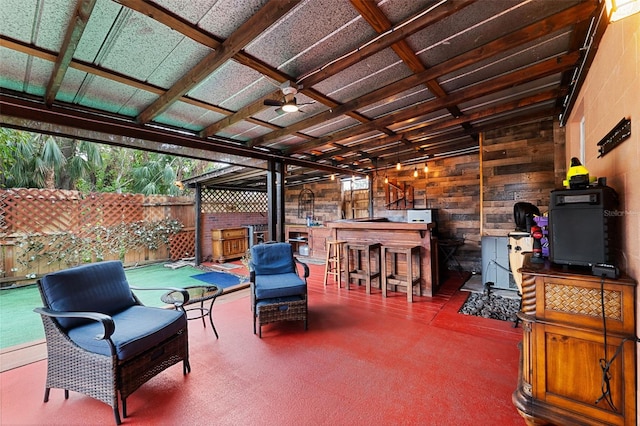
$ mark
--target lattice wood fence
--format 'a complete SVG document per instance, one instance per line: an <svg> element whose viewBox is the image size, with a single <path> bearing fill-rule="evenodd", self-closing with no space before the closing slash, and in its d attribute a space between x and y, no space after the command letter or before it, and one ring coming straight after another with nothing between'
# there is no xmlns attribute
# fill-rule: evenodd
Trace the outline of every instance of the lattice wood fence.
<svg viewBox="0 0 640 426"><path fill-rule="evenodd" d="M98 193L82 194L76 191L29 189L0 190L0 278L36 276L76 264L104 259L121 259L126 264L189 257L194 256L194 203L192 197L145 196L138 194L124 194ZM122 231L123 227L149 241L146 246L133 244L117 238L115 230ZM175 230L176 221L183 229L177 234L173 235L166 225L171 224ZM157 242L151 239L158 237L163 241Z"/></svg>
<svg viewBox="0 0 640 426"><path fill-rule="evenodd" d="M238 191L212 189L204 188L201 193L201 207L202 213L227 213L231 212L254 213L260 213L266 211L267 205L267 193L262 192Z"/></svg>

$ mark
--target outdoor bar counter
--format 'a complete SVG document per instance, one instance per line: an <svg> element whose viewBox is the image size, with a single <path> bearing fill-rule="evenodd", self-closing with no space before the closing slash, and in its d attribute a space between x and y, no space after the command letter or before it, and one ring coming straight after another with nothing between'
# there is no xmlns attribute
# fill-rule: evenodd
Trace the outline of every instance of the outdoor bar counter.
<svg viewBox="0 0 640 426"><path fill-rule="evenodd" d="M416 223L392 222L384 218L370 218L367 219L342 220L327 222L326 226L330 229L332 239L345 241L353 243L380 243L384 246L400 247L405 246L420 246L421 268L421 287L423 296L432 296L436 294L439 286L438 276L437 245L437 238L432 236L433 223Z"/></svg>

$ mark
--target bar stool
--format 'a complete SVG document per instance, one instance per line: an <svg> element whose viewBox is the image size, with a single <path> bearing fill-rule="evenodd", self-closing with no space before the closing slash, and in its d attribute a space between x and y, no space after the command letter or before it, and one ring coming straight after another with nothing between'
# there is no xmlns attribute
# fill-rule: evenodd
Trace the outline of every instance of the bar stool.
<svg viewBox="0 0 640 426"><path fill-rule="evenodd" d="M418 295L421 295L421 277L420 246L405 247L382 246L382 258L381 262L382 270L382 287L383 297L387 297L387 285L393 285L396 291L398 285L405 286L407 291L407 298L408 302L413 302L413 287L417 285L418 289ZM406 260L406 269L403 275L399 269L399 256L403 256ZM388 254L390 267L387 271L387 260Z"/></svg>
<svg viewBox="0 0 640 426"><path fill-rule="evenodd" d="M324 286L327 287L327 280L328 276L333 276L338 285L338 289L341 287L342 265L342 259L346 242L347 241L335 240L326 240L326 258L325 265Z"/></svg>
<svg viewBox="0 0 640 426"><path fill-rule="evenodd" d="M381 271L381 249L382 245L379 243L347 243L346 249L347 267L346 287L348 290L352 279L357 279L356 283L360 286L360 280L365 280L366 294L371 294L371 281L378 278L378 285L382 288ZM374 267L372 269L372 260Z"/></svg>

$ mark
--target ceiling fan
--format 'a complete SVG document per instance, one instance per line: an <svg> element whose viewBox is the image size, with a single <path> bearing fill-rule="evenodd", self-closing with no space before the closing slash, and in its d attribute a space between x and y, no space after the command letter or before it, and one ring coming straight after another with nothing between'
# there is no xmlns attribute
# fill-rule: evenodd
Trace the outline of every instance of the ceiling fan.
<svg viewBox="0 0 640 426"><path fill-rule="evenodd" d="M283 94L282 100L276 100L268 99L264 101L264 105L280 107L275 111L279 113L286 112L295 112L299 111L299 107L303 105L308 105L314 102L304 103L297 103L295 96L298 92L298 89L291 84L292 83L288 81L280 86Z"/></svg>

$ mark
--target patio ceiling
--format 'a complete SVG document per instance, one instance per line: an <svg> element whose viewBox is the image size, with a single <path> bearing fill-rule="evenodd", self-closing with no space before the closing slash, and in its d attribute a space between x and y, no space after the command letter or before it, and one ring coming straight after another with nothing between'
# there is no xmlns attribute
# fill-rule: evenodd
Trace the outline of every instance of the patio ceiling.
<svg viewBox="0 0 640 426"><path fill-rule="evenodd" d="M566 116L606 25L598 0L479 0L390 0L377 2L364 0L210 0L188 1L80 0L3 0L0 14L0 125L170 153L264 170L268 159L283 160L287 166L289 185L328 177L332 173L366 173L400 163L421 165L427 160L479 151L479 132L535 119ZM241 173L232 166L239 186L264 181L264 173ZM287 114L272 104L295 98L301 109Z"/></svg>

